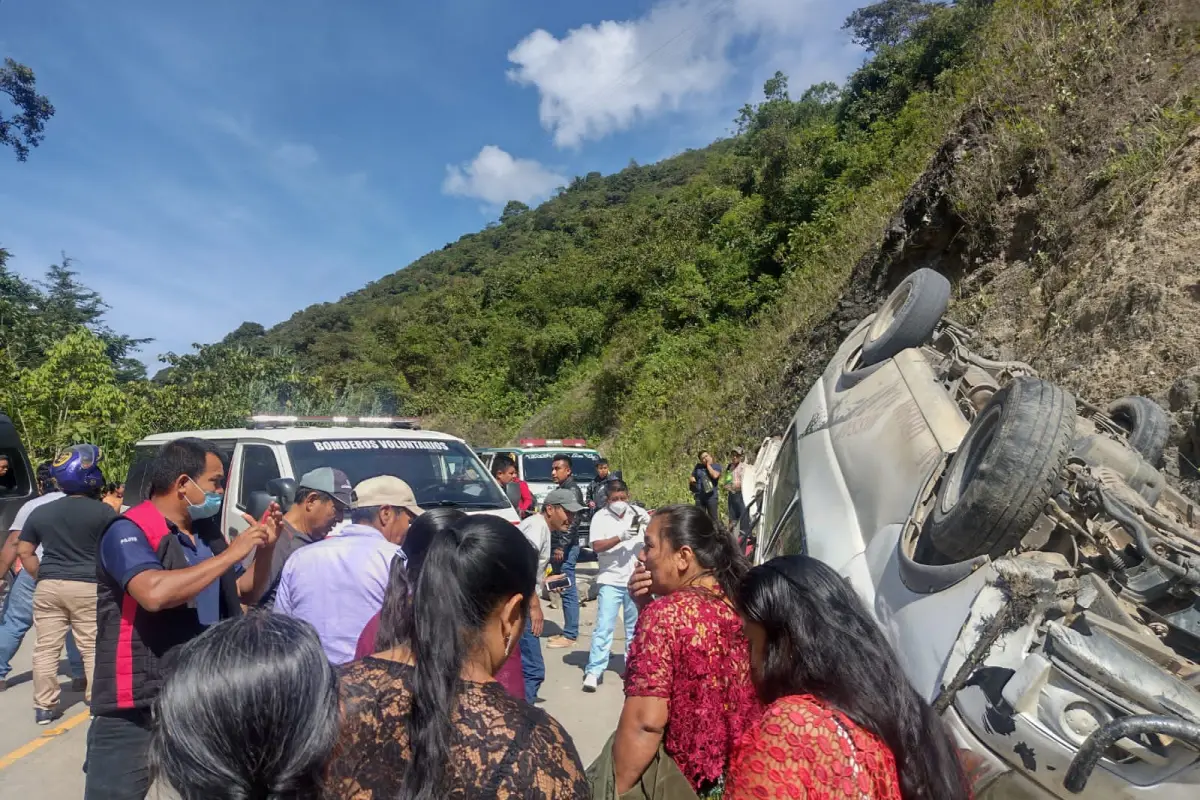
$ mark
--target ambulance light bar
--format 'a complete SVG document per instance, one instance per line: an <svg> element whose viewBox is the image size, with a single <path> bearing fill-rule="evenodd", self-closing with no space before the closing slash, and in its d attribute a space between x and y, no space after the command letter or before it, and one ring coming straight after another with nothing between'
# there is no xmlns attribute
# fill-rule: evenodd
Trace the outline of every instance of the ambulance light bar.
<svg viewBox="0 0 1200 800"><path fill-rule="evenodd" d="M306 425L332 425L386 427L415 430L420 429L420 418L408 417L376 416L311 416L256 414L247 419L247 427L253 429Z"/></svg>
<svg viewBox="0 0 1200 800"><path fill-rule="evenodd" d="M586 439L582 438L550 439L526 438L518 441L518 446L523 447L559 446L566 447L587 447Z"/></svg>

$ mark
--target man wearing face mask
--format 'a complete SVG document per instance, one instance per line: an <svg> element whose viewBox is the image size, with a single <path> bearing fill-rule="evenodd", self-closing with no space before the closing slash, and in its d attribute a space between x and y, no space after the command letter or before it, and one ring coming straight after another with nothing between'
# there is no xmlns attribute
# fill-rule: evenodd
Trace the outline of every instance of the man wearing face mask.
<svg viewBox="0 0 1200 800"><path fill-rule="evenodd" d="M149 469L149 499L117 518L102 534L98 549L97 632L91 727L88 731L85 800L142 800L150 788L147 760L152 706L179 647L219 620L241 614L241 604L252 604L268 587L273 549L278 533L278 509L273 507L260 524L247 517L250 527L227 543L214 522L223 501L225 470L220 453L212 442L184 437L164 445ZM254 568L247 573L240 565L252 553L256 554Z"/></svg>
<svg viewBox="0 0 1200 800"><path fill-rule="evenodd" d="M589 658L585 671L583 686L584 692L595 692L610 659L618 611L624 620L626 648L633 637L638 614L637 607L629 594L628 585L644 542L644 529L649 519L645 510L628 502L628 487L622 480L614 479L607 483L607 504L593 516L590 532L592 548L597 553L599 570L596 581L599 586L596 623L593 630Z"/></svg>
<svg viewBox="0 0 1200 800"><path fill-rule="evenodd" d="M394 476L386 475L364 480L355 486L352 495L351 524L343 528L338 535L306 546L288 558L279 582L274 611L308 621L316 630L331 664L340 665L353 661L359 638L365 626L382 607L388 585L392 560L405 557L401 549L411 522L424 511L416 503L413 491L406 482Z"/></svg>

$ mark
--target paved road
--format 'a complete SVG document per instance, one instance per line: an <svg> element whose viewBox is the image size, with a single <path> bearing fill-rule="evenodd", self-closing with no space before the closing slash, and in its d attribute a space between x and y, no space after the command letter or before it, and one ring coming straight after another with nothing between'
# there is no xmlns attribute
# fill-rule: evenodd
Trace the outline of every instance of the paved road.
<svg viewBox="0 0 1200 800"><path fill-rule="evenodd" d="M30 664L35 632L31 631L13 662L8 691L0 694L0 800L21 800L34 797L50 800L82 798L84 781L82 768L89 716L81 694L69 692L65 655L62 663L63 717L48 729L34 724ZM573 650L544 649L548 677L541 694L546 702L541 707L562 722L574 739L585 766L597 756L616 725L623 698L619 673L623 666L623 629L619 623L614 657L597 694L586 694L581 691L582 675L595 617L594 601L583 608L581 636ZM558 632L561 610L548 610L547 636ZM581 565L580 572L585 576L594 571L594 565Z"/></svg>

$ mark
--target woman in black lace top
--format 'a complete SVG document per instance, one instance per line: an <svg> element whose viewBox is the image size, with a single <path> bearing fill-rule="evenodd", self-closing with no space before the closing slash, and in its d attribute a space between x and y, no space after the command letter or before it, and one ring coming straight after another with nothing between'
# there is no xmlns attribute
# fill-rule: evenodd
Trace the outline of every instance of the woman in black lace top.
<svg viewBox="0 0 1200 800"><path fill-rule="evenodd" d="M546 714L508 695L493 677L520 638L536 572L536 555L516 527L496 517L475 516L457 525L430 545L409 606L408 643L346 666L341 673L343 716L341 736L326 781L330 796L355 800L432 800L436 798L588 798L589 790L575 747L562 726Z"/></svg>

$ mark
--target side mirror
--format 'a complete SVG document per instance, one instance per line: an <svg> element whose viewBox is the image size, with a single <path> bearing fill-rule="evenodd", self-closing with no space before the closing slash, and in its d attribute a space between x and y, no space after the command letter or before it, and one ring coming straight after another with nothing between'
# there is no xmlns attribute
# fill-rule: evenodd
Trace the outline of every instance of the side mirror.
<svg viewBox="0 0 1200 800"><path fill-rule="evenodd" d="M278 478L267 482L266 486L267 492L270 495L279 503L281 510L285 512L289 510L294 501L296 490L296 481L291 478Z"/></svg>
<svg viewBox="0 0 1200 800"><path fill-rule="evenodd" d="M252 491L246 499L246 513L256 520L260 520L275 499L272 495L264 491Z"/></svg>

